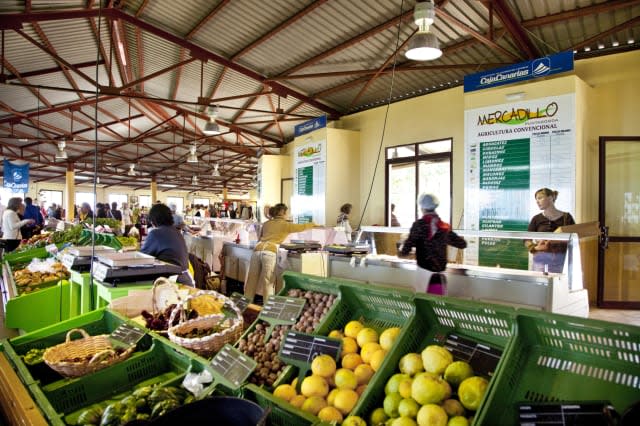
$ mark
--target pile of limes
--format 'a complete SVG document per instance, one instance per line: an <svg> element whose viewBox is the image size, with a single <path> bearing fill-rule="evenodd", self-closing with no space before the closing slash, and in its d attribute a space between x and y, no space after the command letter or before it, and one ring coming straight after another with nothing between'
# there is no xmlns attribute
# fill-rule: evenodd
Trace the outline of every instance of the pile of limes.
<svg viewBox="0 0 640 426"><path fill-rule="evenodd" d="M304 378L300 386L300 393L296 392L297 378L290 384L279 385L274 391L274 395L287 401L294 406L319 417L323 421L346 425L365 425L364 421L354 416L344 418L352 411L373 375L381 366L385 356L391 348L401 331L398 327L387 328L379 334L375 329L365 326L362 322L356 320L348 322L343 330L334 330L329 333L329 337L342 339L341 359L337 363L330 355L320 355L313 360L311 366L311 375Z"/></svg>

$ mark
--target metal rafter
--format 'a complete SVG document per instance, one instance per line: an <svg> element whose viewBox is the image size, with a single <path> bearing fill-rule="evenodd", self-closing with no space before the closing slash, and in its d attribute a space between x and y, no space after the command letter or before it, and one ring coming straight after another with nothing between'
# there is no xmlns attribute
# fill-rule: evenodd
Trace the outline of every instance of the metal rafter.
<svg viewBox="0 0 640 426"><path fill-rule="evenodd" d="M527 59L532 59L542 56L539 50L532 41L510 7L506 4L504 0L492 0L491 3L493 9L497 14L499 18L519 48L527 54Z"/></svg>

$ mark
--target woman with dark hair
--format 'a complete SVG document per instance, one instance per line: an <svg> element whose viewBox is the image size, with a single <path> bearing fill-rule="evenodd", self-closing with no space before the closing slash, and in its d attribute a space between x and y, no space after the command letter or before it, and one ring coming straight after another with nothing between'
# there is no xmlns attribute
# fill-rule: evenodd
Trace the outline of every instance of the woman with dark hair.
<svg viewBox="0 0 640 426"><path fill-rule="evenodd" d="M7 207L4 212L2 218L2 226L3 234L2 239L4 243L5 252L10 252L16 249L19 245L22 238L20 227L27 225L31 225L35 223L35 219L26 219L20 220L18 213L22 213L24 210L24 205L21 197L14 197L9 199Z"/></svg>
<svg viewBox="0 0 640 426"><path fill-rule="evenodd" d="M559 192L546 188L540 188L534 195L537 205L542 212L532 217L528 229L529 232L553 232L558 228L563 226L576 224L570 213L564 212L555 207L555 202ZM564 267L567 244L563 242L543 240L526 240L525 244L529 252L533 254L533 259L532 270L540 272L556 272L561 273Z"/></svg>
<svg viewBox="0 0 640 426"><path fill-rule="evenodd" d="M352 208L352 204L346 203L341 206L339 215L337 218L337 225L343 227L347 238L347 241L351 242L352 230L349 220L349 216L351 212Z"/></svg>
<svg viewBox="0 0 640 426"><path fill-rule="evenodd" d="M144 241L140 251L153 256L160 260L182 267L182 272L178 277L177 282L184 284L194 286L193 282L188 272L189 265L188 252L184 238L180 232L174 225L173 216L169 207L163 204L154 204L149 211L148 216L148 220L153 227L148 233Z"/></svg>

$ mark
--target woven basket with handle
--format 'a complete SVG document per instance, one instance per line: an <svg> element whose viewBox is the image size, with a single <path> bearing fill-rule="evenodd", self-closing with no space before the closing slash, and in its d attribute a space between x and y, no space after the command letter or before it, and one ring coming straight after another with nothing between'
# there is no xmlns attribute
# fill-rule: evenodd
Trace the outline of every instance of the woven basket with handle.
<svg viewBox="0 0 640 426"><path fill-rule="evenodd" d="M213 291L200 291L186 298L185 303L188 304L191 299L204 295L213 295L224 300L225 305L235 312L235 316L225 318L224 314L215 314L202 316L191 320L185 320L184 310L177 309L172 312L172 317L168 323L172 324L175 315L180 315L180 324L169 328L168 332L168 336L171 341L196 353L205 357L209 357L216 353L227 343L231 344L239 339L243 331L243 318L241 313L235 304L225 296ZM202 329L211 329L218 326L225 327L222 331L198 338L189 338L181 337L177 334L185 334L197 328Z"/></svg>
<svg viewBox="0 0 640 426"><path fill-rule="evenodd" d="M113 348L108 335L90 336L84 329L73 329L67 332L65 342L49 348L44 352L43 357L44 362L51 368L60 374L66 377L79 377L89 374L125 360L133 353L135 346L132 346L122 352L120 352ZM74 340L70 339L74 333L82 334L82 338Z"/></svg>

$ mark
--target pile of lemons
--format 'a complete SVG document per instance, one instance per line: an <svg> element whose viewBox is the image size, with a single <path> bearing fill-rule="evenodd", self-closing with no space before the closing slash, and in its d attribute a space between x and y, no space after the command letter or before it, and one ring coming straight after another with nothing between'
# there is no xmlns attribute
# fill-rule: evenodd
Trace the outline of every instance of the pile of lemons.
<svg viewBox="0 0 640 426"><path fill-rule="evenodd" d="M454 361L453 356L447 348L436 345L429 345L420 353L408 353L401 358L398 366L399 372L390 377L385 386L385 396L382 407L376 408L369 417L369 424L375 426L385 425L390 426L469 426L473 420L470 416L478 409L488 385L488 381L483 377L474 375L472 367L464 361Z"/></svg>
<svg viewBox="0 0 640 426"><path fill-rule="evenodd" d="M346 324L343 330L333 330L327 336L342 339L341 359L337 363L330 355L320 355L313 360L311 366L311 375L305 377L300 385L300 393L296 392L297 378L290 384L282 384L275 388L274 396L284 399L294 406L319 417L322 421L346 425L360 425L365 423L360 419L353 417L344 418L352 411L374 374L381 366L387 353L389 352L400 333L401 329L397 327L388 328L379 333L375 329L365 326L361 321L353 320Z"/></svg>

